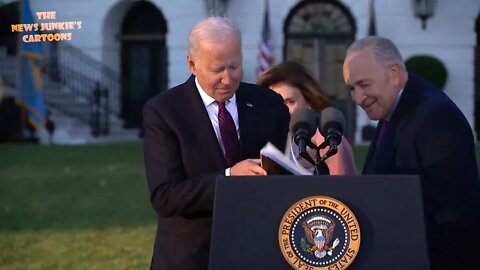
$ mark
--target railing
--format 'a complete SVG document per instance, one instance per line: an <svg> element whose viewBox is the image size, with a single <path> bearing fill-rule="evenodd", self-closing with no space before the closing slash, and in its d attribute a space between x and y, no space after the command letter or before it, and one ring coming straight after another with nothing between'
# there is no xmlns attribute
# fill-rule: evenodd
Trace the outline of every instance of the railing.
<svg viewBox="0 0 480 270"><path fill-rule="evenodd" d="M120 87L120 81L117 73L86 54L82 51L66 43L44 43L46 55L46 72L44 75L44 80L45 92L48 93L50 98L46 98L46 102L48 106L83 122L91 127L92 135L97 136L109 134L110 124L110 114L120 115L119 106L112 101L119 101ZM17 85L18 59L14 56L7 56L6 52L0 51L0 72L4 84L13 89L17 89ZM22 93L17 92L19 96Z"/></svg>
<svg viewBox="0 0 480 270"><path fill-rule="evenodd" d="M93 104L94 104L92 112L91 119L92 135L96 136L103 135L108 135L110 127L109 116L110 112L109 110L110 106L108 105L109 99L109 94L108 89L102 88L100 84L97 83L94 90L93 94L94 100Z"/></svg>
<svg viewBox="0 0 480 270"><path fill-rule="evenodd" d="M47 52L47 80L51 83L53 88L57 88L55 91L62 93L70 98L65 102L56 101L52 99L47 101L48 105L66 114L78 119L91 126L92 131L92 135L96 136L109 134L109 117L111 113L119 115L118 106L112 106L112 101L119 100L120 86L120 82L118 74L112 70L78 49L66 43L48 43Z"/></svg>
<svg viewBox="0 0 480 270"><path fill-rule="evenodd" d="M46 101L48 106L79 120L90 126L92 135L97 136L109 134L111 114L120 115L118 103L120 92L120 80L117 73L78 49L64 42L53 43L44 43L46 66L44 77L44 91L47 96ZM17 89L17 95L22 95L17 87L18 58L14 56L8 56L4 48L0 48L0 73L3 84L12 89Z"/></svg>

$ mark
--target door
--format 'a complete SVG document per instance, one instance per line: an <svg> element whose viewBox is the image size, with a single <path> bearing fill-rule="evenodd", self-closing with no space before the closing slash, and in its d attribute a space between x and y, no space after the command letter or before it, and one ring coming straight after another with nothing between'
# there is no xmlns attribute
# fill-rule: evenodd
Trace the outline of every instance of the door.
<svg viewBox="0 0 480 270"><path fill-rule="evenodd" d="M145 1L141 1L134 5L127 14L123 22L121 40L122 65L121 72L122 76L121 115L124 120L124 126L127 128L142 128L142 110L143 106L148 99L166 89L168 85L167 62L166 34L167 30L166 23L162 14L153 4Z"/></svg>
<svg viewBox="0 0 480 270"><path fill-rule="evenodd" d="M339 109L344 113L346 120L345 136L349 141L353 141L356 124L356 107L352 100L343 80L342 68L344 59L348 45L352 43L354 39L355 29L353 18L347 8L343 6L340 2L331 0L312 0L308 1L302 1L292 9L287 18L284 25L285 41L284 46L284 59L294 61L300 63L307 67L319 82L323 89L332 101L333 105Z"/></svg>

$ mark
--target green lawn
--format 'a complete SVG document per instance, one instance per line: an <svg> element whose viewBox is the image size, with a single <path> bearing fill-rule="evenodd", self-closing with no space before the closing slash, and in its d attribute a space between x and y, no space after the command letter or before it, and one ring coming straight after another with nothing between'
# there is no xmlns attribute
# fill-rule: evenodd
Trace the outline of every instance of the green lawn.
<svg viewBox="0 0 480 270"><path fill-rule="evenodd" d="M144 174L141 144L104 144L102 145L73 146L5 145L0 145L0 269L148 269L150 259L155 227L155 215L149 204L148 195Z"/></svg>
<svg viewBox="0 0 480 270"><path fill-rule="evenodd" d="M75 146L9 145L0 145L0 270L35 269L148 269L151 255L155 228L155 215L149 204L147 187L144 172L141 144L110 144ZM366 147L358 146L354 148L357 167L361 169L366 153Z"/></svg>

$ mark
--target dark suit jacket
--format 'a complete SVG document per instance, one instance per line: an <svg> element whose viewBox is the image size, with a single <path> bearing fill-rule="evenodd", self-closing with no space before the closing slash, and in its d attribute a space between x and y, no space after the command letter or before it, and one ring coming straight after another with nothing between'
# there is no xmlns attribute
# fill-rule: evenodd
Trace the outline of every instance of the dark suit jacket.
<svg viewBox="0 0 480 270"><path fill-rule="evenodd" d="M228 167L204 105L195 84L193 75L185 83L159 94L147 102L143 110L145 131L144 154L151 203L157 214L157 232L151 269L194 269L208 267L209 246L215 183L216 176L225 174L225 169ZM288 129L289 113L281 97L272 91L252 84L241 83L236 93L239 122L241 160L248 158L259 158L259 150L269 141L284 150Z"/></svg>
<svg viewBox="0 0 480 270"><path fill-rule="evenodd" d="M410 76L399 102L388 123L388 127L382 140L386 138L388 147L379 153L380 158L374 158L377 138L372 141L366 160L363 174L416 174L420 176L421 180L428 239L430 246L430 255L432 259L432 266L436 268L438 260L449 256L454 248L451 244L459 235L452 231L452 235L443 240L441 235L445 234L445 230L451 223L459 229L459 223L477 213L467 213L468 205L466 198L479 187L479 178L475 153L474 137L470 125L458 107L440 90L418 78ZM446 254L439 255L442 249Z"/></svg>

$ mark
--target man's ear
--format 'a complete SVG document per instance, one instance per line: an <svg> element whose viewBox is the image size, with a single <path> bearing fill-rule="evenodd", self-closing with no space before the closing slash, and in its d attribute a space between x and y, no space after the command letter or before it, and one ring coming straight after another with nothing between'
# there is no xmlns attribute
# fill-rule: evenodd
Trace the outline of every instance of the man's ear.
<svg viewBox="0 0 480 270"><path fill-rule="evenodd" d="M193 57L189 52L187 55L187 60L188 66L192 73L193 74L194 74L195 66L195 62Z"/></svg>
<svg viewBox="0 0 480 270"><path fill-rule="evenodd" d="M401 68L399 64L397 63L393 63L395 64L391 64L390 69L390 73L391 79L394 85L396 86L400 86L401 82Z"/></svg>

